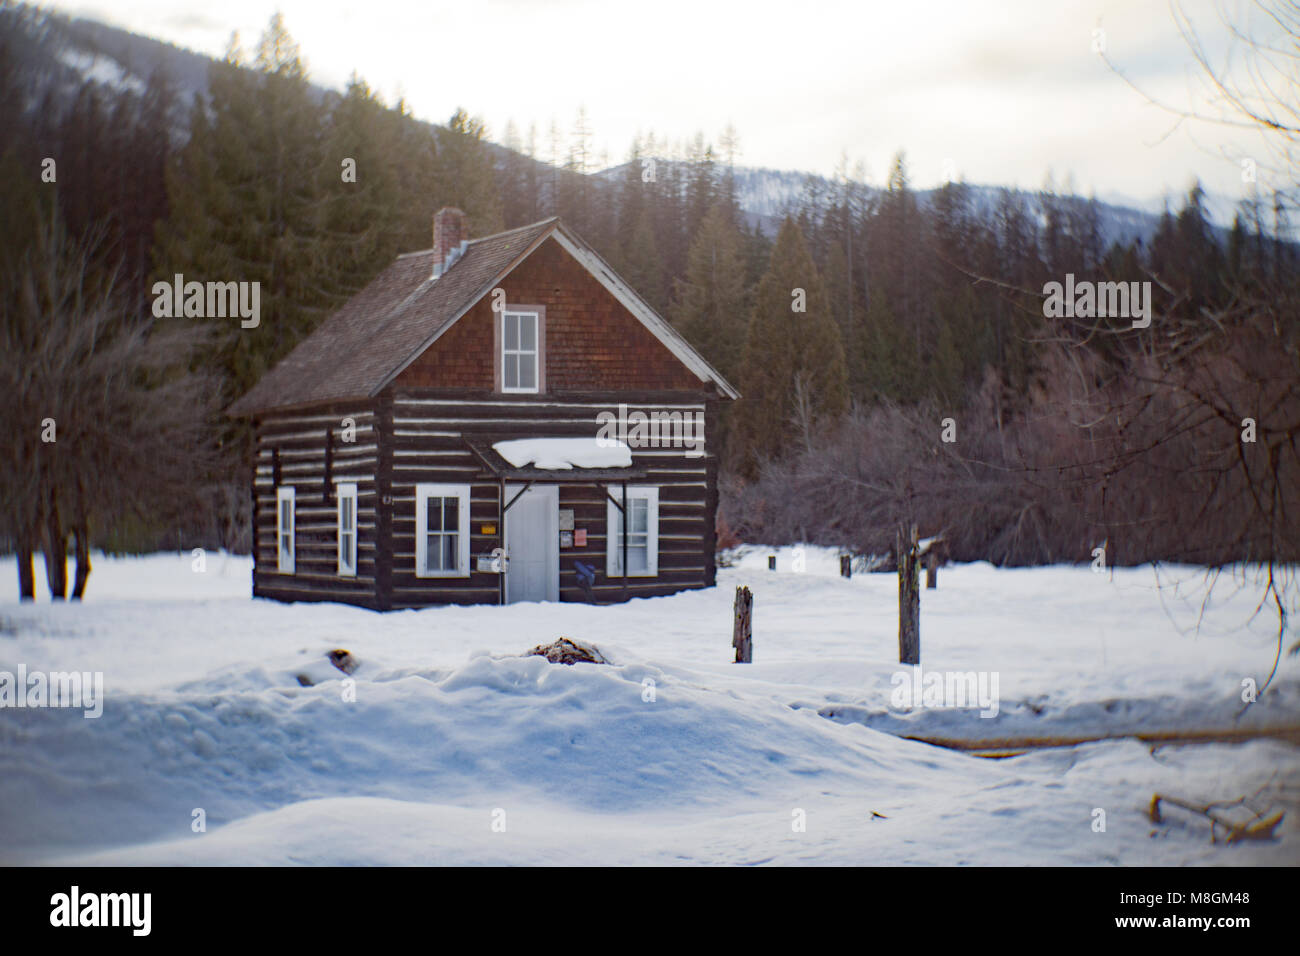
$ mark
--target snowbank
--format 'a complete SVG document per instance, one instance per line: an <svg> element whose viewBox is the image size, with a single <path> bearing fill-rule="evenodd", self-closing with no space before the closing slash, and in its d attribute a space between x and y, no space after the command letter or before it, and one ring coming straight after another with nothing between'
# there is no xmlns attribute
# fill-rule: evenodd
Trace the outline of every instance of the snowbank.
<svg viewBox="0 0 1300 956"><path fill-rule="evenodd" d="M1153 747L1131 739L1062 747L995 762L902 738L898 734L977 740L1002 736L1300 726L1300 661L1284 657L1273 691L1241 713L1241 679L1266 676L1275 650L1267 619L1251 617L1259 589L1247 579L1206 594L1196 569L1116 571L1113 577L1075 568L1000 571L981 564L941 569L939 590L922 594L922 668L999 674L999 715L985 720L972 708L891 706L897 652L896 577L886 574L841 579L833 550L805 548L797 572L793 549L778 550L778 572L767 572L765 548L719 574L719 588L607 607L553 604L432 609L383 615L340 605L284 605L248 599L248 561L210 554L200 572L189 554L122 560L97 556L86 603L16 605L12 561L0 563L0 669L102 670L107 700L99 720L66 710L0 710L0 861L126 863L1054 863L1295 863L1300 842L1293 810L1273 843L1214 848L1201 822L1176 815L1157 827L1143 813L1154 791L1207 800L1300 787L1298 748L1278 740L1191 747ZM742 583L755 592L754 665L730 664L731 599ZM563 635L597 645L610 665L567 667L520 654ZM346 647L361 663L345 676L324 655ZM1096 808L1108 814L1105 833L1091 830ZM195 809L202 810L206 831L193 830Z"/></svg>

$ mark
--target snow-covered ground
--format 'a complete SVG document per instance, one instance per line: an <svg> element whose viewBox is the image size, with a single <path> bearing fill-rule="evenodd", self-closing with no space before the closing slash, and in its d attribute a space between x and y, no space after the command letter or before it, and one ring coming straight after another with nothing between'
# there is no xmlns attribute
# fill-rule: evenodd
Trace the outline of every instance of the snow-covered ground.
<svg viewBox="0 0 1300 956"><path fill-rule="evenodd" d="M1275 737L1193 745L1144 742L1125 735L1300 730L1300 659L1284 656L1269 693L1249 707L1242 700L1243 680L1262 685L1274 662L1277 621L1255 611L1261 588L1253 579L1225 576L1207 596L1204 572L1194 568L997 570L983 564L943 568L937 589L922 594L922 675L972 674L996 698L961 707L898 703L914 672L897 662L897 577L888 573L839 578L835 553L815 548L779 550L777 572L767 571L767 549L744 548L713 589L607 607L553 604L434 609L383 615L339 605L283 605L249 599L250 561L212 554L199 574L188 554L97 560L84 604L17 604L13 561L0 561L0 672L102 671L105 701L98 720L71 709L0 709L0 862L278 864L436 863L1237 864L1300 863L1300 747ZM1248 797L1255 810L1287 810L1275 840L1211 844L1208 820L1173 808L1155 825L1145 813L1155 792L1199 803ZM901 736L983 743L1115 737L992 760ZM730 664L732 594L742 583L754 591L754 664ZM595 644L614 665L555 665L518 654L562 635ZM332 648L347 648L361 663L350 681L324 658Z"/></svg>

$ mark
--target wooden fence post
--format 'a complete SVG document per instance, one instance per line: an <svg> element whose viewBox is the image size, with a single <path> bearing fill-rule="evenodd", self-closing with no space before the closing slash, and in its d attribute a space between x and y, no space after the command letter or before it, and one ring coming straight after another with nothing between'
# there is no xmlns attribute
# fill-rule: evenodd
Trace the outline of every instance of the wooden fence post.
<svg viewBox="0 0 1300 956"><path fill-rule="evenodd" d="M842 577L846 579L851 579L852 575L851 561L852 563L851 555L840 555L840 572Z"/></svg>
<svg viewBox="0 0 1300 956"><path fill-rule="evenodd" d="M736 650L735 663L752 663L752 594L748 587L737 587L736 591L734 609L733 644Z"/></svg>
<svg viewBox="0 0 1300 956"><path fill-rule="evenodd" d="M937 555L936 548L933 544L927 553L926 568L926 589L937 589Z"/></svg>
<svg viewBox="0 0 1300 956"><path fill-rule="evenodd" d="M776 571L776 556L771 554L768 558L768 571Z"/></svg>
<svg viewBox="0 0 1300 956"><path fill-rule="evenodd" d="M896 533L896 549L899 583L899 663L915 665L920 663L919 606L919 565L917 527L913 524L906 533L901 527Z"/></svg>

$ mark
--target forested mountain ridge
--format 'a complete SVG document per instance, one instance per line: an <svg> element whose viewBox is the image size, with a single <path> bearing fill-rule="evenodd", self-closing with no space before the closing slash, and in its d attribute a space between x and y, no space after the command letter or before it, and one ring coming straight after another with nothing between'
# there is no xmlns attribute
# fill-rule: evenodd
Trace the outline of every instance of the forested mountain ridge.
<svg viewBox="0 0 1300 956"><path fill-rule="evenodd" d="M751 540L810 540L885 551L900 514L947 535L955 556L1013 563L1086 558L1096 541L1111 540L1125 561L1157 557L1204 561L1271 553L1300 537L1245 520L1261 501L1290 521L1294 448L1297 257L1266 194L1241 208L1227 231L1217 226L1199 185L1158 217L1045 187L1037 192L954 183L929 191L913 189L905 156L897 155L880 189L843 173L832 178L738 167L731 130L717 148L701 134L675 149L647 134L630 145L624 164L596 171L585 115L566 132L504 128L496 145L484 120L459 110L442 126L416 121L405 104L387 104L356 76L342 93L316 87L284 21L277 15L254 45L217 62L109 28L6 2L0 6L0 211L10 231L0 252L7 314L16 317L5 367L31 421L49 415L27 372L58 347L40 329L59 302L29 288L42 256L66 265L67 255L50 236L51 209L95 277L114 274L130 334L151 339L193 325L189 370L212 377L207 429L216 451L210 474L178 482L242 507L243 428L218 414L399 253L429 247L432 212L447 204L465 209L476 237L559 214L741 390L710 446L725 466L723 512L730 528ZM149 310L153 282L175 276L259 284L261 323L156 320ZM1123 317L1047 316L1042 299L1048 284L1066 279L1148 284L1155 321L1144 333ZM1271 496L1205 477L1205 456L1238 451L1232 429L1255 409ZM244 520L213 505L180 509L179 519L226 543ZM83 489L88 526L116 528L121 499ZM139 422L138 403L164 375L141 367L123 393L122 420ZM1194 542L1181 530L1209 499L1216 503ZM69 370L86 356L60 357Z"/></svg>
<svg viewBox="0 0 1300 956"><path fill-rule="evenodd" d="M53 14L32 37L21 58L23 72L29 77L31 102L40 102L53 91L55 102L66 109L87 80L114 88L142 92L155 71L164 69L182 107L187 107L197 95L207 93L209 68L215 61L202 54L88 18L64 18ZM825 193L834 187L832 178L813 173L737 165L734 170L737 202L750 226L760 227L766 235L774 238L781 220L810 193ZM1099 205L1105 242L1148 241L1159 226L1160 213L1153 210L1156 200L1133 203L1102 200ZM1224 197L1211 197L1208 204L1211 220L1224 228L1231 223L1232 203ZM987 208L994 206L999 186L971 184L972 198ZM612 184L627 176L626 164L621 163L588 174ZM499 164L504 164L511 148L492 143ZM322 100L335 91L309 83L316 96ZM182 108L176 134L187 135L187 116ZM917 190L921 202L925 204L936 190ZM1031 204L1037 193L1019 190ZM673 160L660 156L660 162L669 163Z"/></svg>

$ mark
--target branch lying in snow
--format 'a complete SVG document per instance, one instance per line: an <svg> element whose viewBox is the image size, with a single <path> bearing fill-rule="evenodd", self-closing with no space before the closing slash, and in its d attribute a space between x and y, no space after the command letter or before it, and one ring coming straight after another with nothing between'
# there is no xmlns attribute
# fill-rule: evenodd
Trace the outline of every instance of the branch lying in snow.
<svg viewBox="0 0 1300 956"><path fill-rule="evenodd" d="M1198 805L1173 797L1156 793L1152 799L1149 810L1150 817L1154 823L1164 822L1159 808L1162 802L1205 816L1211 821L1211 843L1218 843L1218 828L1222 827L1226 832L1225 843L1229 844L1245 840L1268 840L1274 838L1274 832L1285 816L1285 811L1279 810L1265 817L1263 811L1257 811L1250 819L1234 823L1214 811L1245 805L1249 798L1243 797L1236 800L1215 802Z"/></svg>
<svg viewBox="0 0 1300 956"><path fill-rule="evenodd" d="M570 665L580 662L586 662L598 664L608 664L609 662L595 646L565 637L561 637L549 645L537 645L523 656L543 656L550 662Z"/></svg>

